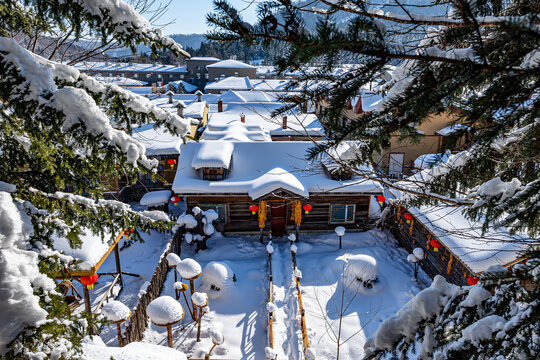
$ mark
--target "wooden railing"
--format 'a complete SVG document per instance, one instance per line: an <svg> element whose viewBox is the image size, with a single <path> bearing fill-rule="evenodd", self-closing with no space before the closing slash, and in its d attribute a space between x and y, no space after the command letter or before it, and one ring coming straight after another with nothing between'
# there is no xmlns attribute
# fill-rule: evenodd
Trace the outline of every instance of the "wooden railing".
<svg viewBox="0 0 540 360"><path fill-rule="evenodd" d="M268 254L269 270L269 302L273 302L273 282L272 261L272 254L270 253ZM269 347L273 349L273 312L269 312Z"/></svg>
<svg viewBox="0 0 540 360"><path fill-rule="evenodd" d="M306 316L305 308L304 307L301 293L300 280L297 276L296 279L296 285L298 300L299 310L301 317L301 323L300 321L301 326L302 338L304 350L305 355L309 346L309 342L307 333ZM292 250L291 252L293 264L293 272L297 267L296 255Z"/></svg>

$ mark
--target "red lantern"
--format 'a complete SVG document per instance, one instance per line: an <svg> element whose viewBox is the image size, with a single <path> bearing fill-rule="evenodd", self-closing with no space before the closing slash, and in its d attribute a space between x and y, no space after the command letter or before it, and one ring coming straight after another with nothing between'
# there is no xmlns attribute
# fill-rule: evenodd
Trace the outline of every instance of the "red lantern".
<svg viewBox="0 0 540 360"><path fill-rule="evenodd" d="M175 163L176 165L176 159L171 159L173 158L169 159L168 158L167 162L170 166L171 168L174 167Z"/></svg>
<svg viewBox="0 0 540 360"><path fill-rule="evenodd" d="M468 277L467 279L467 283L469 286L473 286L477 284L478 282L478 278L476 277Z"/></svg>
<svg viewBox="0 0 540 360"><path fill-rule="evenodd" d="M255 215L256 211L257 212L259 208L259 206L255 204L251 204L249 207L249 209L252 213L252 215Z"/></svg>
<svg viewBox="0 0 540 360"><path fill-rule="evenodd" d="M407 223L410 223L413 218L412 214L408 212L406 212L405 214L404 212L404 216L405 218Z"/></svg>
<svg viewBox="0 0 540 360"><path fill-rule="evenodd" d="M92 288L94 283L97 281L98 277L97 273L92 275L88 276L82 276L80 277L80 281L83 285L88 286L86 287L90 289Z"/></svg>
<svg viewBox="0 0 540 360"><path fill-rule="evenodd" d="M305 210L305 214L308 214L310 210L311 212L312 208L312 205L308 204L304 204L303 207L304 212Z"/></svg>
<svg viewBox="0 0 540 360"><path fill-rule="evenodd" d="M382 195L378 195L377 197L377 201L378 201L381 206L383 202L384 203L386 199L386 197Z"/></svg>
<svg viewBox="0 0 540 360"><path fill-rule="evenodd" d="M432 239L430 242L430 244L433 248L436 253L440 247L441 249L442 245L437 239Z"/></svg>
<svg viewBox="0 0 540 360"><path fill-rule="evenodd" d="M172 196L174 197L171 197L170 201L176 206L180 201L180 198L176 196Z"/></svg>

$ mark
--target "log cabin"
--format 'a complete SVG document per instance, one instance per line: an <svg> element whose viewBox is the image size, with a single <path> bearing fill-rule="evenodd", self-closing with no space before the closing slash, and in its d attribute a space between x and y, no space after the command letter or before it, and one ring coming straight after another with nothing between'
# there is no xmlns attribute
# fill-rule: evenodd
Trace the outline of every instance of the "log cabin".
<svg viewBox="0 0 540 360"><path fill-rule="evenodd" d="M350 229L367 229L370 224L370 203L373 195L382 194L382 187L373 181L354 176L338 176L327 160L305 161L308 148L314 144L304 141L289 142L285 141L249 141L243 142L221 141L202 141L198 143L190 142L182 146L178 167L172 188L176 196L185 196L188 208L199 207L204 210L213 209L218 213L225 232L243 233L256 232L263 234L271 233L273 237L285 235L290 232L331 230L340 225Z"/></svg>

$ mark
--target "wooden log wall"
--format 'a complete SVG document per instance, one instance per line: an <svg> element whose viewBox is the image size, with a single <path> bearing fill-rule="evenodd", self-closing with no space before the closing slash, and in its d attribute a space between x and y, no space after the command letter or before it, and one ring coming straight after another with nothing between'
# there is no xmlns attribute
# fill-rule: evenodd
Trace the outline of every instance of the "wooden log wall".
<svg viewBox="0 0 540 360"><path fill-rule="evenodd" d="M125 344L135 341L139 341L142 340L144 332L148 324L148 318L146 313L146 309L149 303L158 297L159 297L169 270L166 257L171 251L180 254L179 242L174 237L170 243L168 249L163 253L151 279L150 284L147 288L145 294L141 296L137 305L133 311L128 324L125 329Z"/></svg>
<svg viewBox="0 0 540 360"><path fill-rule="evenodd" d="M399 243L404 248L410 253L416 248L422 248L425 254L424 260L420 262L420 266L432 278L437 275L441 275L448 281L457 285L467 285L466 278L475 275L467 266L448 249L443 245L436 253L430 245L428 249L428 234L430 239L437 238L420 221L414 218L412 233L410 235L410 227L403 215L407 210L402 207L399 219L397 206L390 205L391 209L390 213L385 223Z"/></svg>
<svg viewBox="0 0 540 360"><path fill-rule="evenodd" d="M299 230L332 230L337 226L343 226L349 229L367 230L372 227L372 223L369 218L369 210L370 196L331 195L326 194L322 195L315 195L305 202L311 204L313 208L308 215L302 214L302 223ZM228 196L195 196L187 196L187 207L206 205L227 205L227 223L225 226L225 231L234 232L254 232L259 231L257 216L252 215L248 208L252 204L258 204L258 201L253 201L250 197L234 195ZM331 204L352 204L356 205L355 219L354 223L340 224L335 223L330 223L330 208ZM290 219L292 211L292 200L290 200L286 215L287 225L288 232L294 231L295 225ZM271 212L269 208L267 223L265 229L266 233L270 231L270 224Z"/></svg>

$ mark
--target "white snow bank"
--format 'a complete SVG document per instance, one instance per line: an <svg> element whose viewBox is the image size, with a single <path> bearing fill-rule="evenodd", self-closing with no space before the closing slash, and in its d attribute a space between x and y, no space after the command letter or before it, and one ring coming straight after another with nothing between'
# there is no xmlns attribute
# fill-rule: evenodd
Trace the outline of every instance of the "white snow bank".
<svg viewBox="0 0 540 360"><path fill-rule="evenodd" d="M184 310L180 304L176 300L169 296L161 296L154 300L148 305L146 310L148 315L153 323L161 326L177 322L183 318L184 314Z"/></svg>
<svg viewBox="0 0 540 360"><path fill-rule="evenodd" d="M99 336L93 336L92 340L85 338L82 342L82 346L83 358L87 360L101 360L114 358L116 360L187 360L186 355L177 350L163 346L148 343L134 342L130 343L123 347L108 347Z"/></svg>
<svg viewBox="0 0 540 360"><path fill-rule="evenodd" d="M199 307L203 307L207 306L208 302L208 296L206 293L202 292L196 292L192 294L191 298L195 305Z"/></svg>
<svg viewBox="0 0 540 360"><path fill-rule="evenodd" d="M367 255L360 254L349 257L346 265L344 271L343 279L345 288L351 289L357 291L363 291L366 289L372 288L378 276L378 268L376 260L372 257Z"/></svg>
<svg viewBox="0 0 540 360"><path fill-rule="evenodd" d="M207 293L210 299L216 299L220 297L225 293L234 287L234 278L235 276L233 271L227 264L222 262L212 261L205 266L203 272L201 279L201 290Z"/></svg>
<svg viewBox="0 0 540 360"><path fill-rule="evenodd" d="M316 360L316 351L312 348L308 348L306 351L306 360Z"/></svg>
<svg viewBox="0 0 540 360"><path fill-rule="evenodd" d="M184 226L188 229L192 229L196 227L197 227L197 221L193 215L184 213L178 218L177 223L178 226Z"/></svg>
<svg viewBox="0 0 540 360"><path fill-rule="evenodd" d="M201 168L221 168L228 169L231 161L234 146L231 142L219 141L205 141L199 143L199 146L195 154L191 163L192 167L197 170Z"/></svg>
<svg viewBox="0 0 540 360"><path fill-rule="evenodd" d="M168 203L170 198L172 194L172 190L160 190L158 191L152 191L145 194L143 196L140 200L140 205L147 206L154 206L166 204Z"/></svg>
<svg viewBox="0 0 540 360"><path fill-rule="evenodd" d="M367 341L364 346L365 356L368 356L377 349L384 349L391 350L395 344L400 338L403 335L410 340L414 339L418 327L421 322L439 314L441 310L447 303L449 298L455 295L460 289L458 286L447 283L442 276L437 275L434 279L430 287L425 289L420 292L405 305L393 316L382 322L374 336Z"/></svg>
<svg viewBox="0 0 540 360"><path fill-rule="evenodd" d="M125 305L119 301L113 300L103 306L101 312L109 322L115 322L125 320L129 318L131 314L130 309Z"/></svg>
<svg viewBox="0 0 540 360"><path fill-rule="evenodd" d="M169 253L166 258L169 267L177 266L181 261L180 257L177 254L173 253Z"/></svg>
<svg viewBox="0 0 540 360"><path fill-rule="evenodd" d="M201 274L202 270L202 269L199 263L192 259L188 258L183 260L177 265L177 269L181 277L185 279L190 279L195 278Z"/></svg>

